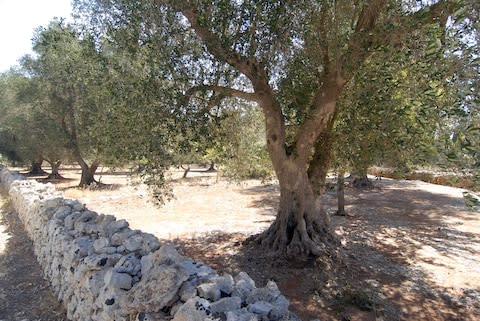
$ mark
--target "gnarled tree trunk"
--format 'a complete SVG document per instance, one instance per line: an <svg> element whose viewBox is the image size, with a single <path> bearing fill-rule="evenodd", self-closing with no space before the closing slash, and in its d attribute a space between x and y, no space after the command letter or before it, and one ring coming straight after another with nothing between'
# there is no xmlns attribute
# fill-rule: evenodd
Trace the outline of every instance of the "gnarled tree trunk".
<svg viewBox="0 0 480 321"><path fill-rule="evenodd" d="M314 100L317 112L311 119L304 123L298 131L296 137L296 144L293 151L287 151L285 147L285 137L284 124L279 114L281 109L277 107L278 103L272 96L260 102L266 115L267 143L268 151L280 184L280 205L275 222L263 233L257 238L260 243L276 253L285 254L290 257L301 258L312 256L321 256L325 258L332 258L335 254L339 243L329 228L329 219L322 205L323 187L329 164L332 145L329 134L334 120L337 98L345 82L334 74L329 74L324 80L324 87L317 95Z"/></svg>
<svg viewBox="0 0 480 321"><path fill-rule="evenodd" d="M333 116L327 127L325 132L320 135L315 144L315 152L310 163L308 170L308 175L313 185L314 192L317 196L321 196L324 193L326 184L326 179L328 171L332 156L332 151L334 139L332 131L333 126L334 122L334 118Z"/></svg>
<svg viewBox="0 0 480 321"><path fill-rule="evenodd" d="M82 171L81 173L81 177L79 185L81 187L86 187L92 185L93 183L97 183L97 182L94 177L96 171L99 165L99 161L94 161L90 166L81 158L77 160L77 161L81 167Z"/></svg>
<svg viewBox="0 0 480 321"><path fill-rule="evenodd" d="M278 176L280 184L280 205L276 219L272 225L264 232L257 237L257 241L263 246L270 250L275 254L286 255L291 258L301 259L312 256L332 257L339 242L329 228L329 219L326 212L322 209L321 197L314 192L314 187L308 176L305 166L300 166L291 160L286 160L283 165L283 169Z"/></svg>
<svg viewBox="0 0 480 321"><path fill-rule="evenodd" d="M50 179L61 179L65 178L63 176L59 174L59 169L62 163L63 162L59 160L57 161L51 161L47 160L51 167L51 172L48 176L47 178Z"/></svg>
<svg viewBox="0 0 480 321"><path fill-rule="evenodd" d="M28 175L35 176L39 176L47 174L47 172L42 169L43 157L38 157L38 158L32 161L30 171L26 174Z"/></svg>

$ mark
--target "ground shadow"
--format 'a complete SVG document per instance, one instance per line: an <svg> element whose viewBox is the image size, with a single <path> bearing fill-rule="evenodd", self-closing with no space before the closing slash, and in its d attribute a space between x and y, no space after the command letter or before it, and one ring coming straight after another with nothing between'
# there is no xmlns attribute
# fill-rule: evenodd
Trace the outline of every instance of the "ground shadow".
<svg viewBox="0 0 480 321"><path fill-rule="evenodd" d="M442 284L426 266L436 269L454 269L466 266L480 267L480 234L461 230L462 225L479 219L480 213L466 212L461 198L442 194L434 194L423 190L386 182L374 189L364 190L348 188L346 192L348 208L353 217L332 217L332 227L341 231L343 259L333 278L322 270L322 266L311 262L301 265L294 265L274 259L256 248L242 243L246 236L241 234L213 234L190 240L174 240L180 249L187 255L206 262L221 271L232 272L247 271L261 287L269 279L274 279L292 303L292 309L306 320L320 317L321 320L431 320L460 320L473 321L480 312L480 290L478 285L471 284L462 289L453 289ZM247 189L242 193L261 194L254 204L261 208L266 205L274 208L276 191L267 186ZM358 297L367 297L372 311L362 311ZM334 190L325 196L327 206L336 207ZM343 293L353 291L358 296L345 303ZM429 257L429 251L436 254ZM452 225L452 220L460 222Z"/></svg>
<svg viewBox="0 0 480 321"><path fill-rule="evenodd" d="M279 203L279 186L275 184L266 184L262 185L256 186L246 188L239 191L241 194L253 196L255 197L249 203L248 207L256 208L262 211L259 213L262 215L272 217L267 221L274 221L278 209Z"/></svg>
<svg viewBox="0 0 480 321"><path fill-rule="evenodd" d="M125 185L119 184L111 184L99 183L95 183L91 185L86 187L82 187L77 185L71 186L59 186L55 188L59 191L63 191L64 192L68 190L81 190L100 191L113 191L118 190L124 186Z"/></svg>

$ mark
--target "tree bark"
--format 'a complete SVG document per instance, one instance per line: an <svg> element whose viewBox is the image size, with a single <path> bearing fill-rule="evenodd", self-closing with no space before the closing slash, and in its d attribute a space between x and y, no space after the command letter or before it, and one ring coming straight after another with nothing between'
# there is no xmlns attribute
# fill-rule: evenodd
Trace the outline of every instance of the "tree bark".
<svg viewBox="0 0 480 321"><path fill-rule="evenodd" d="M257 237L258 242L276 255L285 255L290 258L295 258L300 259L313 256L332 257L334 252L331 250L337 248L337 241L335 237L329 229L329 220L327 215L314 193L313 188L304 166L300 166L290 159L283 162L283 167L281 173L278 178L280 183L280 207L275 221L268 229Z"/></svg>
<svg viewBox="0 0 480 321"><path fill-rule="evenodd" d="M205 171L210 172L214 172L215 170L215 163L213 161L210 163L210 167Z"/></svg>
<svg viewBox="0 0 480 321"><path fill-rule="evenodd" d="M59 169L62 163L60 160L56 161L49 161L47 159L47 162L49 162L50 165L52 170L51 171L47 178L50 179L61 179L65 178L63 176L59 174Z"/></svg>
<svg viewBox="0 0 480 321"><path fill-rule="evenodd" d="M352 186L356 188L373 188L373 184L371 180L368 178L367 173L367 168L357 168L352 171L351 175L352 181Z"/></svg>
<svg viewBox="0 0 480 321"><path fill-rule="evenodd" d="M184 171L182 178L187 178L187 176L191 168L190 165L187 165L186 169L185 167L184 169L183 164L181 167Z"/></svg>
<svg viewBox="0 0 480 321"><path fill-rule="evenodd" d="M314 191L317 196L322 196L325 190L326 180L332 156L332 150L334 139L332 129L334 122L334 117L332 117L330 123L327 127L325 132L320 135L315 145L315 152L310 163L308 170L308 174L309 178L313 185Z"/></svg>
<svg viewBox="0 0 480 321"><path fill-rule="evenodd" d="M27 175L34 176L39 176L47 174L47 172L42 169L43 158L42 157L38 157L38 158L32 161L30 170L27 174Z"/></svg>
<svg viewBox="0 0 480 321"><path fill-rule="evenodd" d="M87 166L89 165L81 158L77 160L77 161L81 167L82 171L79 186L84 188L89 186L97 182L94 177L96 171L99 165L99 161L94 161L91 166Z"/></svg>
<svg viewBox="0 0 480 321"><path fill-rule="evenodd" d="M338 174L337 185L337 210L336 215L345 216L346 214L345 209L345 205L344 186L345 182L344 178L345 172L344 170L339 170Z"/></svg>

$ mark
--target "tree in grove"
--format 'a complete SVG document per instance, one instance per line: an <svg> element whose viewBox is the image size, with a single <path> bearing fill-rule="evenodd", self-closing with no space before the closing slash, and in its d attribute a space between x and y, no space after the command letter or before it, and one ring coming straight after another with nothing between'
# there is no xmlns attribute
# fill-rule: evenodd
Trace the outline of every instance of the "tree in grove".
<svg viewBox="0 0 480 321"><path fill-rule="evenodd" d="M22 65L28 76L39 84L41 88L36 95L31 95L32 102L35 106L38 115L57 132L57 150L66 149L74 160L79 164L82 170L80 186L87 186L95 182L94 176L102 158L102 143L107 143L101 139L102 133L97 130L92 130L97 121L101 121L103 108L101 80L103 70L101 58L97 53L94 44L88 36L81 38L77 32L63 21L54 20L46 28L40 27L34 36L33 43L33 49L37 56L33 57L29 56L23 58Z"/></svg>
<svg viewBox="0 0 480 321"><path fill-rule="evenodd" d="M42 164L45 158L50 158L57 148L48 148L48 143L53 135L54 128L51 128L48 123L40 120L31 103L30 99L26 98L24 94L28 92L26 96L35 95L35 91L32 80L22 75L19 71L12 70L2 75L0 87L2 91L0 105L3 117L0 121L3 130L10 133L10 135L5 135L4 138L11 137L10 148L17 156L25 161L30 163L30 170L27 174L34 175L43 175L47 173L42 169ZM50 157L44 156L49 155Z"/></svg>
<svg viewBox="0 0 480 321"><path fill-rule="evenodd" d="M337 103L351 81L357 79L364 64L373 53L390 48L400 51L407 46L410 36L427 32L433 28L445 28L448 20L463 4L459 1L441 1L433 2L372 0L360 1L248 1L209 0L117 1L74 0L78 18L102 33L128 30L142 41L131 44L148 46L167 59L167 75L184 96L176 98L178 108L198 107L199 101L191 98L193 93L201 93L210 100L233 97L258 104L265 118L267 150L280 186L280 205L276 221L255 240L269 251L298 257L328 255L337 243L329 228L329 220L321 205L321 189L328 168L332 146L327 137L331 131L337 114Z"/></svg>

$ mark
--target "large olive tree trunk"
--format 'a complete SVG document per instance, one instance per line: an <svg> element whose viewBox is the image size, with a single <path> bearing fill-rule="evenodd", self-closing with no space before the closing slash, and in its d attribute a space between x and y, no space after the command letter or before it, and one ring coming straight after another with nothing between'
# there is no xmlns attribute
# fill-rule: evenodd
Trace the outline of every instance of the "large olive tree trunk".
<svg viewBox="0 0 480 321"><path fill-rule="evenodd" d="M79 153L76 154L77 161L81 168L81 177L79 185L81 187L86 187L98 182L94 178L97 168L98 170L99 163L98 161L94 160L90 166L89 166L85 160L81 157Z"/></svg>
<svg viewBox="0 0 480 321"><path fill-rule="evenodd" d="M329 74L324 78L323 87L317 94L313 103L317 112L311 119L306 121L297 132L295 139L295 144L292 151L286 151L284 124L278 103L272 94L259 101L266 117L267 145L270 157L280 185L280 204L276 220L265 232L258 236L258 242L277 253L285 253L290 257L331 256L338 244L337 240L329 228L329 219L322 205L323 187L329 164L332 145L331 138L328 134L334 119L336 107L336 101L345 83L337 74ZM259 92L269 93L268 88L257 88Z"/></svg>
<svg viewBox="0 0 480 321"><path fill-rule="evenodd" d="M307 112L299 124L293 138L286 139L286 120L277 91L271 84L275 83L266 65L253 53L246 56L247 51L240 52L230 45L231 39L226 40L221 32L211 29L209 24L204 23L211 13L202 11L202 7L195 5L195 1L179 0L167 2L183 14L196 34L202 41L209 53L221 63L225 63L249 79L253 92L215 84L194 86L185 92L186 102L197 91L210 91L214 93L256 102L262 109L266 123L267 149L280 185L280 205L276 219L270 228L256 238L258 242L277 252L286 252L290 254L318 255L332 247L327 244L335 239L328 229L328 218L321 205L322 184L328 169L331 146L325 139L335 119L337 101L346 84L371 53L369 49L394 44L400 45L404 35L418 27L407 18L398 22L403 26L395 28L396 32L381 20L377 26L377 19L384 13L388 1L382 0L367 0L353 21L356 22L348 41L346 50L330 50L329 41L331 28L324 16L318 16L318 21L315 39L322 43L323 51L305 41L305 53L322 61L318 66L322 70L315 81L318 85L312 93L311 99L305 99L303 90L295 102L303 105L296 106L298 111ZM447 12L454 12L455 6L448 1L441 1L414 14L418 20L429 24L441 17L445 24L448 17ZM257 47L256 41L253 47Z"/></svg>
<svg viewBox="0 0 480 321"><path fill-rule="evenodd" d="M39 157L34 160L31 163L30 171L26 175L39 176L47 174L47 172L43 170L42 165L43 161L43 157Z"/></svg>
<svg viewBox="0 0 480 321"><path fill-rule="evenodd" d="M63 179L63 177L64 176L60 175L59 170L62 163L63 162L59 160L55 161L47 160L51 167L51 172L48 176L47 178L50 179Z"/></svg>
<svg viewBox="0 0 480 321"><path fill-rule="evenodd" d="M280 189L280 205L276 219L269 229L259 236L258 240L263 245L277 253L284 253L291 257L300 257L325 255L330 253L329 246L336 243L335 238L329 230L329 220L313 190L313 186L309 179L306 171L304 167L300 167L291 160L285 160L281 174L279 175Z"/></svg>

